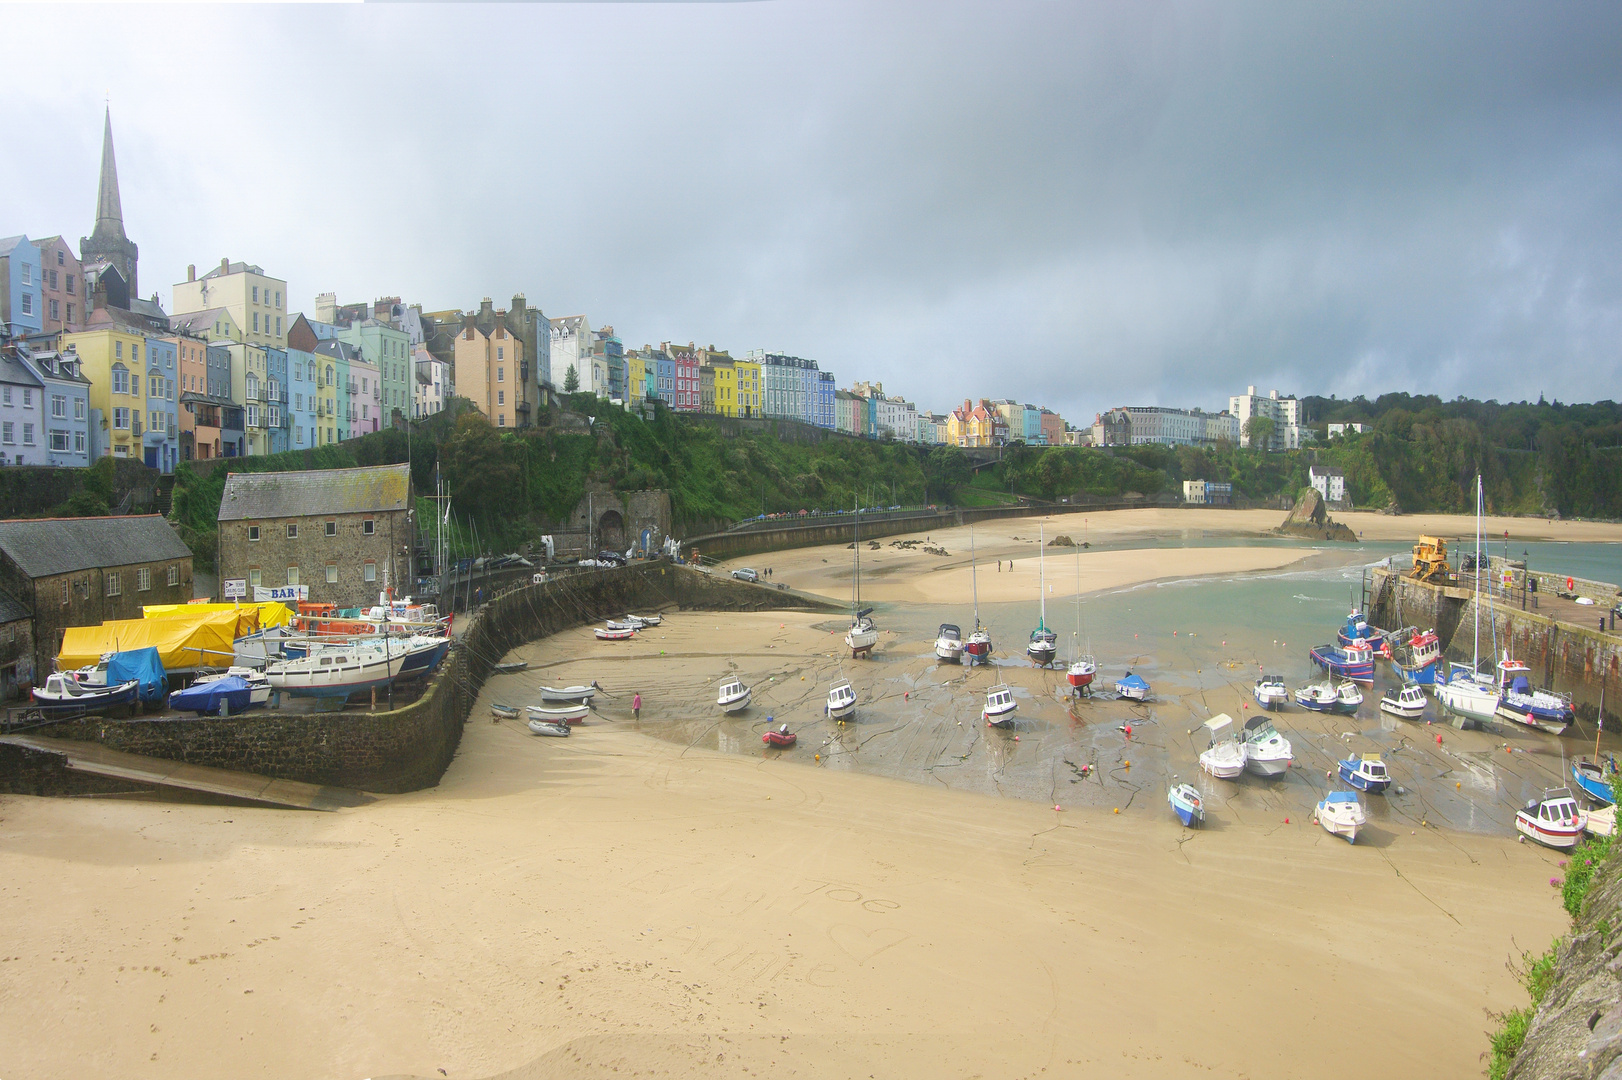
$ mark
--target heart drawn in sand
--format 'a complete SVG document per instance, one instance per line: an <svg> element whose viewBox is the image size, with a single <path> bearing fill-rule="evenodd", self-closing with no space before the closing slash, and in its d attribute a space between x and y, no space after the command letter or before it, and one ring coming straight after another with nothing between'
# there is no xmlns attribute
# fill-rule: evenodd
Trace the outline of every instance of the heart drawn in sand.
<svg viewBox="0 0 1622 1080"><path fill-rule="evenodd" d="M908 939L910 935L896 928L880 927L868 932L847 924L837 924L830 927L829 936L835 945L850 958L860 965Z"/></svg>

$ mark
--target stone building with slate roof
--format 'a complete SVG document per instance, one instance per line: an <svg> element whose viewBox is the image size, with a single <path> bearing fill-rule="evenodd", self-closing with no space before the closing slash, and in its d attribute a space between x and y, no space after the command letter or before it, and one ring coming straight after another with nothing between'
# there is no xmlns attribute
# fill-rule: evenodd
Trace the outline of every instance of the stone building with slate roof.
<svg viewBox="0 0 1622 1080"><path fill-rule="evenodd" d="M349 608L374 605L386 582L403 596L413 581L414 526L409 465L400 464L349 469L297 472L232 473L227 477L218 518L220 580L246 580L248 599L289 599L296 596Z"/></svg>
<svg viewBox="0 0 1622 1080"><path fill-rule="evenodd" d="M140 619L144 605L186 603L192 599L192 555L166 519L158 515L0 521L0 587L32 615L33 673L38 680L50 672L66 627L98 625L109 620Z"/></svg>

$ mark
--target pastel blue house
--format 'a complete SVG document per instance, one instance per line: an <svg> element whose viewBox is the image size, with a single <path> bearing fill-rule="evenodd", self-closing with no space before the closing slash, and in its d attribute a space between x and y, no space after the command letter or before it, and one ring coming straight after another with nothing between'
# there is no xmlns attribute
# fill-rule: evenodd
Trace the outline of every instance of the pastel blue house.
<svg viewBox="0 0 1622 1080"><path fill-rule="evenodd" d="M89 381L83 374L77 352L71 347L65 352L33 352L20 345L17 351L20 361L28 367L43 388L44 402L42 407L46 463L53 466L70 467L88 467L90 463Z"/></svg>
<svg viewBox="0 0 1622 1080"><path fill-rule="evenodd" d="M179 440L177 347L174 341L148 335L146 342L146 413L141 434L142 453L145 464L166 474L172 473L179 459ZM142 377L132 372L134 378Z"/></svg>
<svg viewBox="0 0 1622 1080"><path fill-rule="evenodd" d="M43 383L26 363L9 350L0 356L0 465L46 465L45 436L42 422L45 395Z"/></svg>
<svg viewBox="0 0 1622 1080"><path fill-rule="evenodd" d="M41 311L43 304L41 285L42 281L39 250L24 234L0 239L0 320L14 338L30 332L40 332L43 327Z"/></svg>
<svg viewBox="0 0 1622 1080"><path fill-rule="evenodd" d="M296 349L287 349L288 376L287 387L290 397L288 404L290 449L303 449L319 445L318 428L319 423L317 386L320 359L315 354Z"/></svg>
<svg viewBox="0 0 1622 1080"><path fill-rule="evenodd" d="M670 354L661 349L653 353L656 370L656 396L667 405L672 405L675 399L675 363Z"/></svg>
<svg viewBox="0 0 1622 1080"><path fill-rule="evenodd" d="M266 366L267 384L265 388L265 405L267 412L267 434L270 453L282 453L290 448L290 423L289 406L291 402L290 390L289 355L287 350L272 347L266 349Z"/></svg>
<svg viewBox="0 0 1622 1080"><path fill-rule="evenodd" d="M836 427L835 404L836 387L834 373L818 370L817 374L814 423L818 426L832 431Z"/></svg>

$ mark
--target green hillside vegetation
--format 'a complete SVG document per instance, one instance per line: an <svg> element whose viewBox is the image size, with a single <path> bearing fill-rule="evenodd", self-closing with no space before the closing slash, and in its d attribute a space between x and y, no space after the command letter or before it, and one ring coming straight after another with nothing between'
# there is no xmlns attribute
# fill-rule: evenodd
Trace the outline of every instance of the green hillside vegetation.
<svg viewBox="0 0 1622 1080"><path fill-rule="evenodd" d="M1104 450L1010 445L999 462L973 473L968 457L957 449L835 437L793 444L754 432L725 433L720 425L657 408L647 420L583 393L566 399L573 423L554 412L546 425L521 431L495 428L465 400L407 431L391 430L330 446L258 458L239 458L208 469L183 463L177 473L172 516L203 565L212 563L216 520L226 472L325 469L410 461L418 496L432 493L436 464L452 492L455 514L476 524L485 550L511 550L556 527L593 484L616 490L669 489L678 530L687 534L765 513L897 504L999 505L1019 496L1053 499L1081 494L1110 499L1130 493L1179 495L1185 478L1232 482L1237 496L1257 502L1302 489L1311 463L1339 466L1345 472L1355 504L1373 509L1393 504L1408 512L1470 510L1476 470L1485 476L1490 511L1622 518L1622 411L1610 402L1579 406L1480 403L1387 395L1374 402L1308 398L1309 415L1372 423L1373 431L1300 450L1275 454L1228 445L1195 448L1151 445Z"/></svg>

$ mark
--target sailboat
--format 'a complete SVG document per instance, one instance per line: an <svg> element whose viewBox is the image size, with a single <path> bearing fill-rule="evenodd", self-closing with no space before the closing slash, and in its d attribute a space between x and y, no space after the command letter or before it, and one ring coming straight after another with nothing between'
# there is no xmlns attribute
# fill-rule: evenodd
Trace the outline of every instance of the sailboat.
<svg viewBox="0 0 1622 1080"><path fill-rule="evenodd" d="M1076 550L1077 578L1076 604L1077 608L1077 630L1072 639L1071 659L1066 672L1067 681L1075 693L1079 694L1092 684L1096 676L1097 667L1095 658L1091 653L1079 653L1079 645L1081 628L1080 563L1080 548Z"/></svg>
<svg viewBox="0 0 1622 1080"><path fill-rule="evenodd" d="M974 540L972 524L970 528L971 550L971 586L974 608L974 628L961 650L963 654L969 656L971 663L987 661L992 651L992 643L988 628L981 624L978 611L977 586L977 564L974 552Z"/></svg>
<svg viewBox="0 0 1622 1080"><path fill-rule="evenodd" d="M1031 632L1027 649L1027 655L1035 665L1045 667L1051 665L1056 657L1056 636L1053 631L1047 628L1045 620L1045 531L1039 525L1039 591L1041 604L1039 626Z"/></svg>
<svg viewBox="0 0 1622 1080"><path fill-rule="evenodd" d="M859 521L860 507L858 503L853 524L853 548L855 559L855 572L853 586L852 623L844 639L854 658L859 659L869 655L878 641L878 633L871 618L871 608L860 609L860 552Z"/></svg>
<svg viewBox="0 0 1622 1080"><path fill-rule="evenodd" d="M1492 721L1497 712L1501 694L1493 679L1479 674L1480 610L1481 523L1483 508L1482 480L1478 473L1477 481L1475 585L1473 606L1475 619L1472 662L1468 670L1458 663L1450 665L1449 677L1445 682L1437 681L1432 691L1445 709L1464 721L1473 720L1479 723Z"/></svg>

